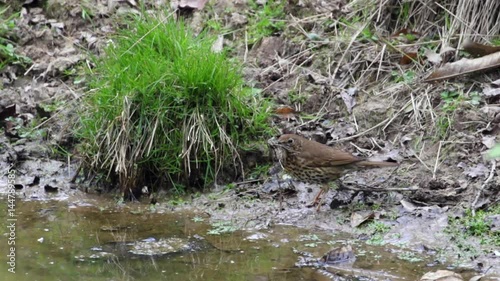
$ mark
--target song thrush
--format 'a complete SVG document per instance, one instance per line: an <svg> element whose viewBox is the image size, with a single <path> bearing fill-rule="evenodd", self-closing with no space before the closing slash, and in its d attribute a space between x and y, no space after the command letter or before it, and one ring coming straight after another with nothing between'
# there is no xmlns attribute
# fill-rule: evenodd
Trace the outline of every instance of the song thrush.
<svg viewBox="0 0 500 281"><path fill-rule="evenodd" d="M399 165L395 162L371 161L355 156L350 153L340 150L331 147L293 134L283 134L278 139L274 138L268 141L269 145L274 149L277 157L286 172L299 181L321 185L321 189L315 197L313 204L318 204L317 211L320 207L319 200L323 192L328 191L328 182L336 180L343 176L347 171L369 168L391 167Z"/></svg>

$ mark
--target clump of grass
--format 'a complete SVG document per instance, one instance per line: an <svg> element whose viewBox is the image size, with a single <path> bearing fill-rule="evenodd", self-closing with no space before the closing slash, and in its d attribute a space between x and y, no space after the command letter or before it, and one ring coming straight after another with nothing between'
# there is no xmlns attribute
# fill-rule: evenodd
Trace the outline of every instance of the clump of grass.
<svg viewBox="0 0 500 281"><path fill-rule="evenodd" d="M184 23L153 16L140 17L136 16L129 22L129 28L119 31L113 42L105 51L105 56L95 59L96 66L90 75L90 88L95 89L86 99L81 114L78 134L83 140L82 151L89 166L95 170L118 175L121 187L126 190L153 179L162 179L176 187L197 183L205 184L213 181L223 164L235 165L238 161L238 148L247 142L264 137L270 132L267 122L269 104L259 96L258 92L244 87L239 64L235 61L229 60L224 53L214 53L211 49L215 39L206 34L194 35Z"/></svg>

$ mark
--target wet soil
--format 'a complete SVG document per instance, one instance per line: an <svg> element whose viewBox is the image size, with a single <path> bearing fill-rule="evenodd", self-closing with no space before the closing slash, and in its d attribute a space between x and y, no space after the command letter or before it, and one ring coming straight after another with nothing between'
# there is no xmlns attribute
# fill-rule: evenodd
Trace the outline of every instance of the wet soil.
<svg viewBox="0 0 500 281"><path fill-rule="evenodd" d="M212 223L229 222L239 232L225 242L226 236L203 236L210 245L198 245L201 253L217 250L213 255L180 253L170 260L174 264L154 278L165 278L167 273L175 272L196 280L203 278L204 271L197 266L209 267L214 280L228 277L216 270L236 262L242 271L256 279L262 274L273 280L324 280L309 276L318 272L307 268L307 273L292 268L297 257L288 242L298 247L307 243L296 243L301 234L318 234L322 240L312 252L319 257L332 248L326 242L341 233L342 241L360 245L365 255L359 258L355 267L387 271L412 280L433 269L425 266L431 264L441 268L456 264L492 276L500 274L500 252L481 250L483 246L474 238L464 241L477 251L465 254L445 231L451 217L462 217L490 173L495 175L480 197L475 207L480 208L498 202L500 181L497 171L490 172L488 164L483 164L481 153L497 134L494 110L464 108L459 110L456 137L451 142L430 141L417 151L415 144L426 131L403 122L408 118L397 118L386 131L363 135L358 127L369 129L383 121L387 112L404 108L404 104L393 104L399 109L387 109L392 102L385 96L361 95L352 110L353 115L347 114L344 101L352 91L325 81L324 48L315 53L296 44L285 33L267 37L246 52L243 41L229 40L226 44L234 46L236 55L247 58L244 71L246 79L278 104L296 106L291 97L292 90L303 93L299 111L306 115L322 112L321 117L310 122L296 113L286 116L277 114L272 123L285 133L292 132L357 153L378 150L378 157L395 159L403 164L396 170L355 172L346 176L344 183L384 189L395 188L409 190L375 192L332 189L325 197L319 213L307 206L312 200L319 187L292 181L280 172L258 183L236 183L234 188L217 186L201 195L175 201L161 193L156 195L158 203L150 215L145 215L149 206L140 205L142 214L132 216L129 205L116 208L116 202L109 198L87 204L88 192L95 193L95 189L69 183L79 164L76 154L68 120L79 99L87 90L77 74L82 65L88 63L89 53L98 54L116 27L115 21L124 14L138 12L132 1L93 1L94 14L91 19L83 17L87 7L76 1L49 1L51 9L45 9L34 1L21 9L21 17L16 28L20 53L32 59L34 64L26 69L14 64L1 73L3 83L0 106L4 129L0 137L1 192L6 193L8 171L14 171L18 203L23 217L21 240L26 242L18 255L29 257L30 261L22 262L20 271L43 275L48 267L57 266L60 274L78 274L74 272L63 273L68 258L83 255L87 269L84 274L95 277L95 271L115 276L125 267L86 264L93 246L149 238L181 237L189 243L196 233L205 233ZM235 4L221 1L211 10L196 12L193 17L193 26L216 13L227 16L227 25L237 28L243 24L240 13L230 16L223 13ZM398 271L399 262L395 256L404 252L425 256L425 262L410 264ZM131 262L125 268L139 268L123 274L141 278L151 265ZM305 1L308 13L319 13L333 3ZM265 242L257 246L243 238L263 232ZM373 221L387 226L388 230L381 234L366 228ZM478 131L472 124L491 123L487 130ZM156 1L152 9L163 9L167 3ZM196 216L204 218L203 227L191 220ZM248 8L246 1L238 1L238 10ZM6 117L16 117L16 124L3 122ZM58 103L57 110L51 111L45 105ZM115 228L107 231L100 228L111 224ZM43 237L51 244L34 242ZM61 263L51 264L51 254ZM380 244L373 250L369 243ZM290 71L300 64L300 71ZM79 232L86 228L84 239ZM42 116L50 118L40 124ZM354 222L358 216L362 218L359 224ZM252 272L252 268L259 268L263 271ZM63 254L57 254L67 244ZM179 264L184 264L184 268L174 268Z"/></svg>

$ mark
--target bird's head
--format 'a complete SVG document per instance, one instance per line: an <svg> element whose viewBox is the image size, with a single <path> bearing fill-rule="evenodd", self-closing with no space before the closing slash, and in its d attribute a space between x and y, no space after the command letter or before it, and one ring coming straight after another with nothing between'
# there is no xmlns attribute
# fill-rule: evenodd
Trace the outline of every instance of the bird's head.
<svg viewBox="0 0 500 281"><path fill-rule="evenodd" d="M273 149L278 150L283 150L284 152L293 154L301 150L302 144L302 137L296 135L290 134L284 134L277 138L271 138L268 142L268 143Z"/></svg>

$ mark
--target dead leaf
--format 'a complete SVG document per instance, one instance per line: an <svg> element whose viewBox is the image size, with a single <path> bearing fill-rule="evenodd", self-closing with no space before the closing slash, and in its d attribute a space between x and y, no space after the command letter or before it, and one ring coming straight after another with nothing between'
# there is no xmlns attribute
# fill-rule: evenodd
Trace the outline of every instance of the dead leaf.
<svg viewBox="0 0 500 281"><path fill-rule="evenodd" d="M64 29L64 23L62 22L50 21L49 19L49 24L50 24L52 28L63 29Z"/></svg>
<svg viewBox="0 0 500 281"><path fill-rule="evenodd" d="M187 8L196 9L200 10L203 9L208 0L181 0L178 6L181 8Z"/></svg>
<svg viewBox="0 0 500 281"><path fill-rule="evenodd" d="M308 80L309 80L313 83L323 85L328 83L328 79L325 77L321 75L311 71L309 71L307 75Z"/></svg>
<svg viewBox="0 0 500 281"><path fill-rule="evenodd" d="M410 64L418 59L418 49L412 48L412 49L407 51L403 51L404 54L403 55L399 63L402 65L406 65Z"/></svg>
<svg viewBox="0 0 500 281"><path fill-rule="evenodd" d="M348 88L347 90L343 90L340 94L347 108L349 114L350 113L351 115L352 111L352 108L356 105L356 101L354 98L357 92L357 88Z"/></svg>
<svg viewBox="0 0 500 281"><path fill-rule="evenodd" d="M433 65L437 65L441 64L442 60L442 58L440 54L438 54L432 50L430 49L426 49L424 54L428 61L432 63Z"/></svg>
<svg viewBox="0 0 500 281"><path fill-rule="evenodd" d="M408 211L412 212L418 208L419 207L414 204L410 202L403 199L400 202L404 209Z"/></svg>
<svg viewBox="0 0 500 281"><path fill-rule="evenodd" d="M500 95L500 88L496 88L487 86L483 90L482 95L490 97L494 97Z"/></svg>
<svg viewBox="0 0 500 281"><path fill-rule="evenodd" d="M494 136L483 136L482 141L483 144L489 149L493 147L496 143L495 139L497 138Z"/></svg>
<svg viewBox="0 0 500 281"><path fill-rule="evenodd" d="M489 170L484 164L480 163L473 167L469 167L464 173L468 176L472 178L476 178L480 176L485 176L489 174Z"/></svg>
<svg viewBox="0 0 500 281"><path fill-rule="evenodd" d="M351 227L353 228L357 227L368 220L373 219L374 217L374 212L372 211L366 211L364 212L353 212L351 215Z"/></svg>
<svg viewBox="0 0 500 281"><path fill-rule="evenodd" d="M443 45L439 53L441 58L442 58L442 63L446 63L455 60L456 50L455 48L449 46Z"/></svg>
<svg viewBox="0 0 500 281"><path fill-rule="evenodd" d="M289 106L283 106L278 108L277 108L275 112L277 114L288 114L297 112L295 110L295 109Z"/></svg>
<svg viewBox="0 0 500 281"><path fill-rule="evenodd" d="M283 106L276 109L275 112L278 116L279 117L283 119L289 119L295 117L295 113L296 113L295 109L289 106Z"/></svg>
<svg viewBox="0 0 500 281"><path fill-rule="evenodd" d="M462 277L458 274L451 271L445 270L439 270L435 272L429 272L423 275L420 281L463 281Z"/></svg>
<svg viewBox="0 0 500 281"><path fill-rule="evenodd" d="M405 53L402 58L401 58L399 63L402 65L406 65L410 64L417 59L418 55L416 52L414 53Z"/></svg>
<svg viewBox="0 0 500 281"><path fill-rule="evenodd" d="M436 70L423 81L425 82L429 82L456 77L462 75L477 72L483 71L489 69L496 68L500 67L500 52L499 52L479 58L473 59L463 59L459 61L452 63L447 64L441 67Z"/></svg>
<svg viewBox="0 0 500 281"><path fill-rule="evenodd" d="M474 42L469 39L467 39L463 42L462 47L463 49L470 54L475 57L481 57L498 52L500 51L500 46L490 46Z"/></svg>

